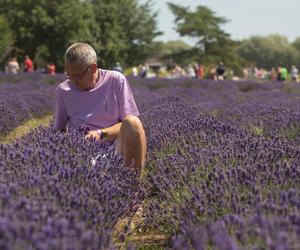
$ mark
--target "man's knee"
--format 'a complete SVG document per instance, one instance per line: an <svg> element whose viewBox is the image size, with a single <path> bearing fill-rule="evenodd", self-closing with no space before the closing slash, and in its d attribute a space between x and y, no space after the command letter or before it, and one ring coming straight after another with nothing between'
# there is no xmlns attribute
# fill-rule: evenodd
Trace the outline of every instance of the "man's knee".
<svg viewBox="0 0 300 250"><path fill-rule="evenodd" d="M127 129L140 131L142 130L143 132L143 126L140 120L137 116L129 115L127 116L126 116L124 120L122 122L122 126L126 128Z"/></svg>

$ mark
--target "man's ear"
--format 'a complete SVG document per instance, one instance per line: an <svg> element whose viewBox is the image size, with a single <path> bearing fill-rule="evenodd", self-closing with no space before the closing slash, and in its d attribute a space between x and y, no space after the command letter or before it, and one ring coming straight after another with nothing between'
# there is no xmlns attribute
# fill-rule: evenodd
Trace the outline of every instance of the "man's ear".
<svg viewBox="0 0 300 250"><path fill-rule="evenodd" d="M90 65L91 68L93 73L95 73L97 71L98 67L99 66L95 63L94 63Z"/></svg>

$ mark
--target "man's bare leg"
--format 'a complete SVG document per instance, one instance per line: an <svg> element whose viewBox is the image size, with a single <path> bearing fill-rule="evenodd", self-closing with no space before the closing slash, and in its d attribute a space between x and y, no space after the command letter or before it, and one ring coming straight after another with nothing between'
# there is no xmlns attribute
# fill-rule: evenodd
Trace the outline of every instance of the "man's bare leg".
<svg viewBox="0 0 300 250"><path fill-rule="evenodd" d="M122 121L122 123L119 134L117 138L117 152L124 156L124 162L126 166L131 166L132 160L134 161L133 165L134 169L135 167L140 173L145 163L146 155L146 138L144 129L142 124L138 117L130 115Z"/></svg>

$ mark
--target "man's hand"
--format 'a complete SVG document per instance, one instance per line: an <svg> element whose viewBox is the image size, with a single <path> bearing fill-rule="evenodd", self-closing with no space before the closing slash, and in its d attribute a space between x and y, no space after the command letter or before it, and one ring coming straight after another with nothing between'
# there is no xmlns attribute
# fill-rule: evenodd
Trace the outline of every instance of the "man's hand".
<svg viewBox="0 0 300 250"><path fill-rule="evenodd" d="M86 134L85 139L90 139L94 138L98 141L100 141L100 136L98 132L96 131L89 131L87 135Z"/></svg>

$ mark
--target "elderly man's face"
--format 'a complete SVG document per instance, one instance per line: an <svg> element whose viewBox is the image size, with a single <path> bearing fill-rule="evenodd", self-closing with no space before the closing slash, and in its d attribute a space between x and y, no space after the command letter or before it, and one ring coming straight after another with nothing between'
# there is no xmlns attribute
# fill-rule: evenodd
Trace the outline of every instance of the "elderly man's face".
<svg viewBox="0 0 300 250"><path fill-rule="evenodd" d="M65 65L65 73L68 77L70 81L74 84L80 89L84 90L88 90L92 88L94 84L94 81L95 67L97 68L96 64L92 64L88 66L83 67L81 64L75 63L70 63L66 62Z"/></svg>

